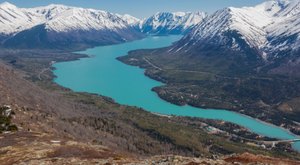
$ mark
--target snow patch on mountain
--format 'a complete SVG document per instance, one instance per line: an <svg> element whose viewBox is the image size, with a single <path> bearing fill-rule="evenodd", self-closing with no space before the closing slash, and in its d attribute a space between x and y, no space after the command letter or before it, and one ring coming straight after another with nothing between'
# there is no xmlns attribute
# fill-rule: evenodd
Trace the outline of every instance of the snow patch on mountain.
<svg viewBox="0 0 300 165"><path fill-rule="evenodd" d="M152 34L180 34L185 32L193 27L197 24L201 22L206 16L206 13L200 12L193 13L189 12L172 12L174 13L168 12L159 12L154 15L140 22L139 28L140 28L142 32Z"/></svg>
<svg viewBox="0 0 300 165"><path fill-rule="evenodd" d="M116 30L126 28L134 19L128 15L121 16L104 11L91 9L87 9L53 4L46 6L26 9L24 8L19 8L7 2L3 2L5 3L0 4L0 33L7 35L15 34L24 30L29 29L33 27L41 24L45 24L47 30L58 32L67 32L71 30L98 30L105 29Z"/></svg>
<svg viewBox="0 0 300 165"><path fill-rule="evenodd" d="M194 43L212 43L221 46L226 46L234 50L241 50L244 45L243 43L237 42L237 38L243 40L249 47L259 51L262 58L267 59L269 54L276 50L293 49L299 48L300 19L300 1L294 0L271 0L273 1L268 1L253 7L249 7L237 8L231 7L220 10L211 15L195 27L192 32L184 37L183 40L191 43L187 45L198 45Z"/></svg>
<svg viewBox="0 0 300 165"><path fill-rule="evenodd" d="M132 16L127 14L123 15L110 13L105 11L75 7L53 4L46 6L31 8L19 8L14 5L7 2L0 4L0 36L12 36L18 33L32 28L39 25L43 25L47 31L60 32L80 31L99 30L106 30L117 31L118 29L122 29L130 27L140 30L145 33L156 34L180 34L186 32L199 23L206 17L206 13L200 12L193 13L187 12L176 12L172 13L166 12L160 12L145 20L141 20Z"/></svg>
<svg viewBox="0 0 300 165"><path fill-rule="evenodd" d="M55 17L52 19L46 22L46 29L58 32L65 32L78 29L87 31L90 30L98 30L105 29L116 30L120 29L125 28L127 27L127 23L121 18L116 15L106 12L97 10L89 9L75 8L72 8L65 10L58 15L60 16Z"/></svg>
<svg viewBox="0 0 300 165"><path fill-rule="evenodd" d="M138 24L141 20L128 14L123 14L125 15L116 14L121 18L128 24L133 26L134 25Z"/></svg>
<svg viewBox="0 0 300 165"><path fill-rule="evenodd" d="M0 4L0 34L5 35L9 35L13 33L19 32L23 30L28 29L38 24L42 23L41 17L33 13L29 12L28 12L24 9L17 8L17 7L7 2L3 2L5 3Z"/></svg>

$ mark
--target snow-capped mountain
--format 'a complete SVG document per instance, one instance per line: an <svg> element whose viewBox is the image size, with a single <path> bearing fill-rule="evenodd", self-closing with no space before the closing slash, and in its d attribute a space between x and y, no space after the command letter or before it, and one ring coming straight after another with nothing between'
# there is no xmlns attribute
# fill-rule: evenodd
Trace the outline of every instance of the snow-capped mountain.
<svg viewBox="0 0 300 165"><path fill-rule="evenodd" d="M122 15L116 14L121 18L128 24L132 26L137 25L141 20L137 18L127 14Z"/></svg>
<svg viewBox="0 0 300 165"><path fill-rule="evenodd" d="M62 5L51 5L33 8L19 8L12 4L7 2L0 4L0 41L2 46L9 47L39 48L48 47L75 47L80 48L80 46L90 46L104 44L109 44L118 43L143 37L143 33L150 34L164 35L169 34L183 34L189 31L206 17L206 14L201 12L194 13L186 12L178 12L172 13L164 12L158 13L147 19L141 20L127 14L123 15L110 13L105 11L66 6Z"/></svg>
<svg viewBox="0 0 300 165"><path fill-rule="evenodd" d="M65 32L78 29L87 30L94 30L109 29L113 31L118 29L127 28L127 23L123 19L116 15L108 12L98 10L78 8L67 7L61 6L51 5L41 10L43 14L47 17L49 16L45 24L47 29L52 31L61 32ZM59 14L57 15L55 10L59 10ZM53 10L56 13L52 13ZM39 13L41 11L38 9Z"/></svg>
<svg viewBox="0 0 300 165"><path fill-rule="evenodd" d="M268 34L268 39L269 41L267 45L267 50L271 51L272 52L277 51L280 53L275 53L275 56L280 56L281 51L290 51L288 50L294 51L298 50L300 47L300 1L296 0L292 0L288 1L287 0L285 1L281 1L282 9L274 16L278 15L278 19L274 19L274 23L270 26L266 27L266 30Z"/></svg>
<svg viewBox="0 0 300 165"><path fill-rule="evenodd" d="M154 15L140 22L139 26L140 30L144 33L161 35L170 34L180 34L188 32L194 26L199 23L206 17L206 13L200 12L193 13L189 12L173 12L175 13L167 12L159 12Z"/></svg>
<svg viewBox="0 0 300 165"><path fill-rule="evenodd" d="M130 21L133 17L126 15L122 16L99 10L79 8L60 5L51 5L43 7L31 8L27 9L23 8L19 8L9 3L5 2L5 3L0 4L0 34L2 42L5 46L20 46L18 45L33 47L38 47L42 45L56 45L67 46L74 43L79 44L89 44L93 45L100 44L110 44L140 38L142 35L136 30L129 25Z"/></svg>
<svg viewBox="0 0 300 165"><path fill-rule="evenodd" d="M37 15L39 14L29 12L24 9L18 8L15 6L7 2L3 2L5 3L0 4L0 34L3 35L8 35L16 33L26 29L28 29L34 26L44 22L41 16Z"/></svg>
<svg viewBox="0 0 300 165"><path fill-rule="evenodd" d="M273 1L268 1L254 7L235 8L231 7L220 10L209 16L192 30L192 32L185 36L176 46L172 51L193 51L193 49L205 49L210 48L225 49L238 52L257 55L257 57L266 60L279 56L283 56L282 52L291 51L299 48L299 43L300 39L299 35L300 29L300 1L296 0L271 0Z"/></svg>

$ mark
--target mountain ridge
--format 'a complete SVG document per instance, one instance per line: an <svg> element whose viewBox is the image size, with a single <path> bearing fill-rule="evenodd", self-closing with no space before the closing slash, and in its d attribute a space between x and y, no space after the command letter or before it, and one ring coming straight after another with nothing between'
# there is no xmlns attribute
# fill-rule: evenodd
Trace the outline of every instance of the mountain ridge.
<svg viewBox="0 0 300 165"><path fill-rule="evenodd" d="M91 46L113 44L129 41L142 38L146 35L158 35L181 34L187 33L208 15L203 12L159 12L148 18L141 20L130 15L126 14L115 14L101 10L89 9L68 6L57 4L52 4L45 6L30 8L20 8L8 2L5 2L0 5L0 40L3 46L7 48L54 48L63 49L63 47L80 49Z"/></svg>
<svg viewBox="0 0 300 165"><path fill-rule="evenodd" d="M157 13L143 20L138 24L138 28L144 33L149 34L159 35L178 34L184 34L188 32L195 26L203 20L207 15L206 13L202 12L193 12L195 13L189 12L157 12Z"/></svg>
<svg viewBox="0 0 300 165"><path fill-rule="evenodd" d="M10 48L57 48L61 49L64 45L68 48L75 48L79 46L81 48L98 45L113 44L138 39L144 37L144 35L129 25L128 20L123 19L123 16L100 10L90 9L53 4L46 6L31 8L19 8L12 4L7 2L0 4L0 38L3 46ZM132 16L126 15L127 18L133 18Z"/></svg>
<svg viewBox="0 0 300 165"><path fill-rule="evenodd" d="M196 47L195 45L211 44L217 47L221 47L235 51L247 53L251 49L256 52L252 55L257 55L257 58L264 60L275 58L279 58L279 53L274 52L279 49L282 52L286 50L294 50L299 48L298 44L300 40L299 35L300 26L298 17L300 16L300 2L287 0L274 0L265 2L254 7L247 7L239 8L229 7L218 11L207 17L207 19L196 26L191 33L187 34L183 39L185 43L177 46L176 50L180 49L187 52ZM241 42L235 42L239 40Z"/></svg>

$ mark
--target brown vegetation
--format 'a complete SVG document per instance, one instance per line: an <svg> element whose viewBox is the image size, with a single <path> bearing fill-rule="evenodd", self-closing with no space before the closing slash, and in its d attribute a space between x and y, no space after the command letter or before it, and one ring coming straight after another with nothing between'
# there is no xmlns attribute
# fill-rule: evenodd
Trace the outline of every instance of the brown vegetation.
<svg viewBox="0 0 300 165"><path fill-rule="evenodd" d="M200 156L201 158L227 155L233 153L240 153L247 152L271 155L276 154L282 157L289 157L295 159L298 155L294 153L288 154L262 150L256 147L252 147L237 142L233 142L221 136L212 135L208 134L205 130L199 129L199 125L187 118L171 118L159 116L149 113L137 108L118 105L108 98L96 95L81 93L75 93L67 89L63 88L44 80L33 83L29 80L24 79L24 77L29 78L39 72L28 72L24 68L23 72L10 67L0 62L0 90L1 94L0 101L0 105L10 104L15 113L15 117L11 121L18 126L19 131L15 133L8 133L0 135L0 164L38 164L42 162L46 164L79 164L132 163L141 164L148 160L154 160L151 156L158 155L165 155ZM35 62L23 62L25 68L29 67L26 65L38 66ZM187 163L192 162L193 158L185 158ZM43 66L48 67L48 62L44 62ZM173 160L166 160L172 162Z"/></svg>

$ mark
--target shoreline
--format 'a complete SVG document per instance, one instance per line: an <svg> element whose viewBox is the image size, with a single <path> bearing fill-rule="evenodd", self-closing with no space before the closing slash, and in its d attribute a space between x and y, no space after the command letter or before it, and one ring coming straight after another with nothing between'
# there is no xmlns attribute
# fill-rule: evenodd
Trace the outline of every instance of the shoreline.
<svg viewBox="0 0 300 165"><path fill-rule="evenodd" d="M273 127L279 128L283 130L292 136L296 136L294 137L298 136L292 133L288 130L282 127L277 126L271 123L268 123L264 121L258 119L235 111L229 110L225 110L228 111L233 112L239 115L243 115L243 116L261 123L266 124ZM82 57L77 60L80 60L82 58L90 58L94 57L87 54L85 54L82 52L89 50L87 49L92 49L94 48L89 48L84 50L83 50L79 52L73 52L80 54L85 55L85 57ZM51 70L54 75L54 71L56 68L53 64ZM58 85L63 87L63 86L55 82L55 77L52 80L52 82L58 84ZM249 130L250 129L245 127L241 125L240 126L245 128L251 132L255 133L253 131ZM147 69L139 67L144 70L144 74L146 70ZM194 106L189 105L187 105L195 108L199 108ZM163 100L164 101L169 102L165 100L159 97L159 99ZM197 117L197 118L204 119L206 118ZM222 109L213 109L216 110L224 110ZM115 60L119 61L120 62L116 57ZM208 110L211 108L204 108ZM158 81L161 83L166 84L160 81ZM156 81L158 80L156 80L150 77L152 79ZM127 56L128 54L130 52L127 52ZM178 116L182 116L180 115L175 115ZM148 77L150 76L144 75ZM127 63L124 64L128 65ZM146 111L148 110L143 109ZM182 117L184 117L183 114ZM129 50L132 51L134 50ZM57 62L60 63L62 62ZM73 91L72 88L71 90ZM120 55L119 57L121 57ZM72 59L71 61L73 61ZM65 62L67 62L66 60ZM111 98L110 96L109 98ZM173 104L172 102L171 104ZM126 105L125 103L124 105ZM164 115L163 113L162 115ZM166 116L168 116L167 114ZM231 123L233 123L232 121ZM237 125L239 125L238 123Z"/></svg>
<svg viewBox="0 0 300 165"><path fill-rule="evenodd" d="M188 103L182 104L174 102L168 100L163 97L161 97L157 90L154 89L156 88L163 87L161 86L157 86L152 88L152 91L156 93L159 98L169 103L179 106L183 107L184 106L188 106L201 109L208 110L212 109L215 110L224 110L232 112L248 117L256 120L261 121L261 123L267 124L273 126L281 128L286 131L290 133L288 134L294 135L298 137L300 137L300 135L294 133L289 129L280 125L277 125L273 123L265 121L255 117L256 116L251 116L245 113L239 112L242 110L236 109L229 109L220 107L216 107L210 106L212 107L204 106L195 106ZM147 74L147 70L149 70L149 68L144 67L140 65L132 64L128 63L126 59L124 60L120 58L125 57L129 55L127 54L128 55L118 57L117 60L127 65L134 66L139 68L143 70L145 76L151 79L159 82L163 84L161 85L169 85L161 79L156 78L155 76L151 76L150 74Z"/></svg>

